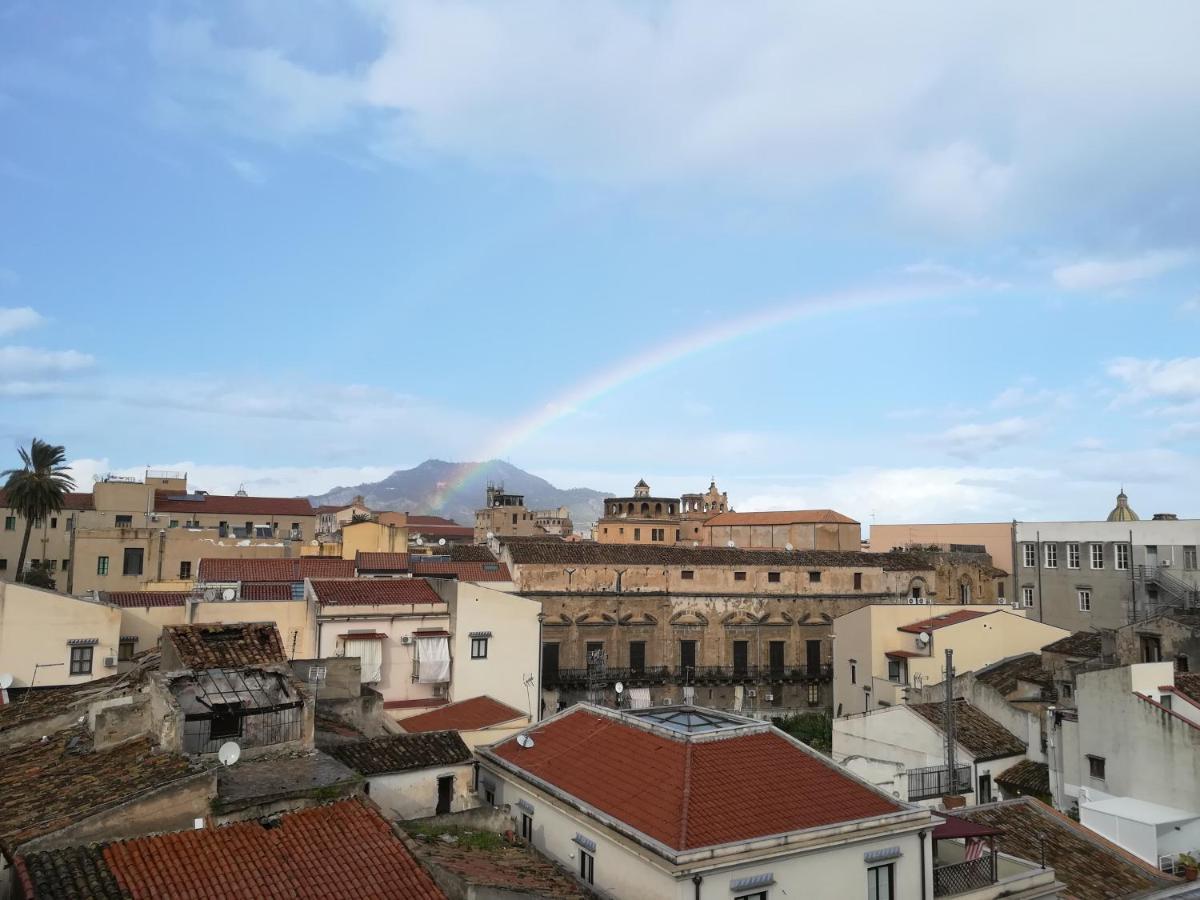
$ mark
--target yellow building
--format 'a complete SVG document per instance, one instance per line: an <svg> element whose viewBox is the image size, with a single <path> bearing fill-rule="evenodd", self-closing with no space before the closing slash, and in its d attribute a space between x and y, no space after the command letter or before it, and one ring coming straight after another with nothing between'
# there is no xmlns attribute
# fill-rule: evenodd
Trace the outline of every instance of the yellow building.
<svg viewBox="0 0 1200 900"><path fill-rule="evenodd" d="M90 598L79 598L18 584L0 582L0 674L12 675L11 686L18 687L77 684L116 673L121 634L122 611L114 605Z"/></svg>
<svg viewBox="0 0 1200 900"><path fill-rule="evenodd" d="M728 499L725 493L719 492L713 480L706 494L687 494L680 497L654 497L649 486L644 479L636 483L632 496L605 499L605 515L597 521L593 536L599 543L673 545L703 543L702 525L706 519L728 511Z"/></svg>
<svg viewBox="0 0 1200 900"><path fill-rule="evenodd" d="M524 495L505 492L503 485L488 484L485 507L477 510L475 515L474 538L476 543L485 543L494 537L558 536L563 537L571 535L574 527L567 508L532 510L526 508Z"/></svg>
<svg viewBox="0 0 1200 900"><path fill-rule="evenodd" d="M720 513L706 520L701 527L702 543L713 547L728 546L750 549L763 549L857 551L862 549L861 526L856 520L830 509L800 510L739 513L731 511Z"/></svg>

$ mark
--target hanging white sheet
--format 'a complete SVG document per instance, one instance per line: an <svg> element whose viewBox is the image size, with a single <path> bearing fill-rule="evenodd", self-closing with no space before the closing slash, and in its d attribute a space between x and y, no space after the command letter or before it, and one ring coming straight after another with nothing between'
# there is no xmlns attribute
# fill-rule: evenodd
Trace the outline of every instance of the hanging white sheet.
<svg viewBox="0 0 1200 900"><path fill-rule="evenodd" d="M450 681L450 655L448 638L444 636L437 637L417 637L418 683L444 683Z"/></svg>
<svg viewBox="0 0 1200 900"><path fill-rule="evenodd" d="M646 687L639 687L637 688L629 688L630 708L635 709L645 709L651 707L651 701L650 688Z"/></svg>
<svg viewBox="0 0 1200 900"><path fill-rule="evenodd" d="M356 657L360 659L361 672L360 683L378 683L381 679L382 651L382 642L377 638L363 640L345 639L344 657Z"/></svg>

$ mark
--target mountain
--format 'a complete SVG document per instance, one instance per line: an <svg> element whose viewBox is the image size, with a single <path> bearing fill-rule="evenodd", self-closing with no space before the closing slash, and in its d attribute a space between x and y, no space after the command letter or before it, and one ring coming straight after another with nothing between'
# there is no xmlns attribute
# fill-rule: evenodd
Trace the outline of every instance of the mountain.
<svg viewBox="0 0 1200 900"><path fill-rule="evenodd" d="M377 510L401 510L413 513L445 516L465 525L474 524L474 511L484 505L487 482L502 484L507 492L524 495L527 508L542 509L566 506L577 529L586 528L603 514L603 499L613 495L585 488L559 489L545 480L501 460L490 460L484 463L456 463L430 459L408 470L397 470L379 482L336 487L322 495L308 498L316 505L349 503L356 495L362 495L368 507Z"/></svg>

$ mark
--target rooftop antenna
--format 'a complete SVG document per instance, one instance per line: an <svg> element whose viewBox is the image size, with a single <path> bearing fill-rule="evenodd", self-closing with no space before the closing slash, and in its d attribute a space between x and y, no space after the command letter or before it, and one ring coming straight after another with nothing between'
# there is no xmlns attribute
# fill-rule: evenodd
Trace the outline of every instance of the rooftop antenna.
<svg viewBox="0 0 1200 900"><path fill-rule="evenodd" d="M532 748L534 744L533 738L525 734L519 734L516 739L517 743L521 748L528 749Z"/></svg>
<svg viewBox="0 0 1200 900"><path fill-rule="evenodd" d="M22 699L22 703L27 702L34 686L40 668L61 667L66 664L60 662L51 664L35 663L33 676L27 689Z"/></svg>
<svg viewBox="0 0 1200 900"><path fill-rule="evenodd" d="M956 743L955 726L953 649L947 648L945 652L945 712L944 717L946 744L946 761L949 783L952 789L957 789L956 768Z"/></svg>

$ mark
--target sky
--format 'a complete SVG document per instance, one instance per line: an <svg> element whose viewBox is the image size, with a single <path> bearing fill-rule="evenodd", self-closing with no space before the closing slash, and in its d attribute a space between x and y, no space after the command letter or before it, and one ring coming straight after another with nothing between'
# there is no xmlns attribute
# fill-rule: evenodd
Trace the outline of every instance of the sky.
<svg viewBox="0 0 1200 900"><path fill-rule="evenodd" d="M701 491L714 476L738 510L832 506L866 522L1102 518L1123 484L1136 511L1200 516L1200 5L1109 3L614 2L600 1L46 4L11 0L0 9L0 454L37 436L65 446L83 488L98 472L185 468L196 488L296 495L372 480L425 459L503 458L556 483L625 493L642 476L659 492Z"/></svg>

